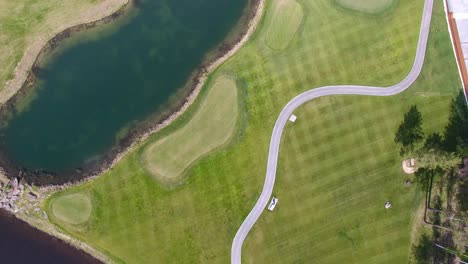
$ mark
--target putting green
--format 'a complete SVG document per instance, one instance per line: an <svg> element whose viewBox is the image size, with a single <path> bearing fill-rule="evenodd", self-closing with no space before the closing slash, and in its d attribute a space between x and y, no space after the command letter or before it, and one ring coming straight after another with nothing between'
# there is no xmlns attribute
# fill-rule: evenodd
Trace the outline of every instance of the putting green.
<svg viewBox="0 0 468 264"><path fill-rule="evenodd" d="M56 199L52 200L51 205L52 212L54 217L62 221L67 223L76 225L84 223L88 220L91 214L92 208L92 204L90 199L87 194L79 193L75 193L62 196L60 196Z"/></svg>
<svg viewBox="0 0 468 264"><path fill-rule="evenodd" d="M335 2L339 5L344 8L362 12L364 13L373 14L380 13L386 10L392 6L396 0L335 0Z"/></svg>
<svg viewBox="0 0 468 264"><path fill-rule="evenodd" d="M144 150L142 154L142 160L145 167L160 183L167 184L173 184L181 180L180 177L189 166L198 159L212 150L222 145L228 141L234 133L238 112L237 90L235 81L225 76L221 76L216 79L214 84L199 108L190 121L184 126L172 134L154 143L148 145Z"/></svg>
<svg viewBox="0 0 468 264"><path fill-rule="evenodd" d="M267 22L268 23L266 31L266 44L271 48L275 50L281 50L285 49L292 39L297 31L302 21L303 13L301 5L294 0L277 0L273 2L273 10Z"/></svg>

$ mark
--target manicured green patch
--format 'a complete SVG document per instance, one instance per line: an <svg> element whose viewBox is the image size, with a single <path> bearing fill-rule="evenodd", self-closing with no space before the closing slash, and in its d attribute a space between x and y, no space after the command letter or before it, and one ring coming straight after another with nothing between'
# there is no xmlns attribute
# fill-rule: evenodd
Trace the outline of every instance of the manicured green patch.
<svg viewBox="0 0 468 264"><path fill-rule="evenodd" d="M335 0L337 4L344 8L348 9L365 13L372 14L380 13L386 10L392 6L393 5L394 5L397 0Z"/></svg>
<svg viewBox="0 0 468 264"><path fill-rule="evenodd" d="M266 44L271 48L275 50L282 50L287 47L291 40L294 36L298 29L302 21L303 13L301 5L295 0L278 0L273 2L273 6L266 30Z"/></svg>
<svg viewBox="0 0 468 264"><path fill-rule="evenodd" d="M187 124L173 133L147 146L142 154L142 161L145 167L155 178L159 182L165 184L173 184L180 181L182 173L195 161L214 149L226 143L232 136L234 132L238 113L237 89L235 81L225 76L220 76L215 81L209 92L198 110Z"/></svg>
<svg viewBox="0 0 468 264"><path fill-rule="evenodd" d="M50 204L52 213L55 218L66 223L76 225L85 223L89 218L91 214L92 208L92 204L90 198L87 194L79 193L74 193L61 196L53 200Z"/></svg>
<svg viewBox="0 0 468 264"><path fill-rule="evenodd" d="M115 168L91 182L57 193L55 197L78 192L89 192L94 207L86 229L76 230L56 218L51 220L74 236L126 263L229 263L231 243L238 228L255 203L262 189L272 128L283 106L300 92L325 85L349 83L369 85L392 85L405 77L412 65L418 37L423 1L401 1L394 11L382 16L358 16L337 10L328 0L301 1L304 14L300 37L283 53L274 52L264 44L269 21L266 17L253 39L233 58L222 66L213 76L235 76L241 100L245 105L245 126L239 128L239 135L229 148L214 152L193 164L187 172L188 178L185 184L170 190L159 185L141 165L141 148L124 158ZM442 130L446 125L451 98L460 91L460 83L445 20L442 2L436 0L425 66L417 82L405 93L392 97L337 96L313 100L297 110L298 121L287 124L282 141L275 194L280 200L274 213L265 212L247 238L243 253L244 263L406 263L410 253L410 231L414 212L420 203L421 194L415 184L408 188L403 186L406 175L402 172L398 145L392 141L402 116L415 103L423 115L424 130L428 133ZM153 136L148 145L179 129L186 123L177 121L173 125ZM394 207L386 211L383 204L390 199ZM181 119L188 121L197 111L191 111ZM267 7L267 17L273 13L273 4ZM204 100L197 100L194 107L200 107Z"/></svg>

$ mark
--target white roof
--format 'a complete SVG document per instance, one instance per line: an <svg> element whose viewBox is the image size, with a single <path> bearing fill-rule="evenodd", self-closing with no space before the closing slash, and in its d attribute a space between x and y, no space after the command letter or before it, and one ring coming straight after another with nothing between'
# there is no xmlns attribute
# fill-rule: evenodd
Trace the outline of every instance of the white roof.
<svg viewBox="0 0 468 264"><path fill-rule="evenodd" d="M449 8L450 11L456 13L468 13L468 0L448 0L448 4Z"/></svg>
<svg viewBox="0 0 468 264"><path fill-rule="evenodd" d="M461 42L463 43L468 42L468 18L466 19L457 19L456 22L460 39Z"/></svg>
<svg viewBox="0 0 468 264"><path fill-rule="evenodd" d="M462 43L462 49L464 54L464 58L467 59L468 59L468 42L464 43Z"/></svg>

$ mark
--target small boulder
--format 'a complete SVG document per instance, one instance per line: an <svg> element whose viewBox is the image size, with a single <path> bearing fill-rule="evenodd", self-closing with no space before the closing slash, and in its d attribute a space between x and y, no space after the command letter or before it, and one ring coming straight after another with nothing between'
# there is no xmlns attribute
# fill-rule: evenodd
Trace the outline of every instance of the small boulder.
<svg viewBox="0 0 468 264"><path fill-rule="evenodd" d="M15 178L14 179L10 181L10 185L14 191L15 190L18 188L18 180L19 179Z"/></svg>
<svg viewBox="0 0 468 264"><path fill-rule="evenodd" d="M27 195L27 199L32 202L36 200L37 200L37 195L35 193L31 192L30 191Z"/></svg>
<svg viewBox="0 0 468 264"><path fill-rule="evenodd" d="M11 196L19 196L21 194L21 190L17 189L15 189L11 192Z"/></svg>

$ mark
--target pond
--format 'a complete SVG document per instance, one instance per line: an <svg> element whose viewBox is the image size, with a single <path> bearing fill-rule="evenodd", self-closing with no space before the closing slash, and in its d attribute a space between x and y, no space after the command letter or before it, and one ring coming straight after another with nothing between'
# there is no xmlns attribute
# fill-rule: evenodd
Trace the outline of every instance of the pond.
<svg viewBox="0 0 468 264"><path fill-rule="evenodd" d="M242 21L248 17L250 2L246 0L138 0L114 22L74 34L51 52L47 52L34 72L35 81L33 86L25 91L24 95L2 111L0 133L0 160L7 172L21 171L26 178L37 177L33 180L38 184L65 182L90 173L106 159L110 161L137 131L151 122L159 122L179 107L195 82L194 75L203 63L220 55L220 45L238 38ZM44 172L43 180L40 172Z"/></svg>

